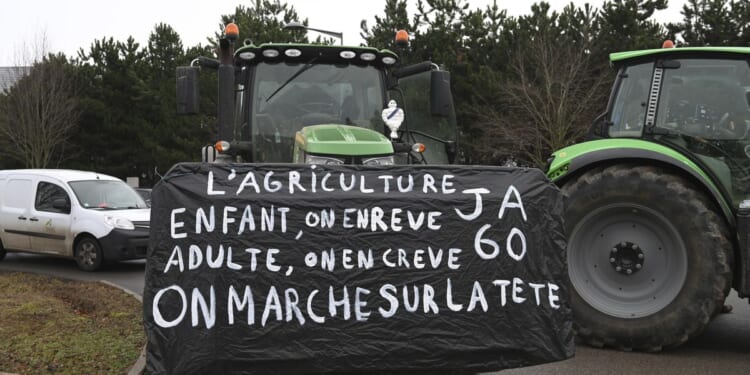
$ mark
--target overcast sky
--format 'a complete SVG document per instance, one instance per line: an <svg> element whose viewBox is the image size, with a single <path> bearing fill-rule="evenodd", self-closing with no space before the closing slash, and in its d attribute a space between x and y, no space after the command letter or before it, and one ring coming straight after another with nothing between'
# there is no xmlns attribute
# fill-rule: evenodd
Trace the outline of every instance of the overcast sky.
<svg viewBox="0 0 750 375"><path fill-rule="evenodd" d="M232 14L238 4L251 4L255 1L221 0L184 1L166 0L43 0L39 1L19 0L5 0L0 6L0 66L9 66L27 60L26 56L33 56L34 46L41 45L40 41L46 36L46 51L61 52L73 57L81 47L86 51L94 40L111 37L122 42L132 35L142 46L146 44L149 35L157 23L163 22L172 26L181 37L185 46L192 46L201 43L206 44L206 38L218 30L221 14ZM361 42L359 26L362 19L367 20L369 26L373 26L375 14L382 15L385 0L287 0L286 3L294 6L301 18L308 18L310 27L343 32L345 45L357 45ZM518 15L530 12L532 0L497 0L499 7L507 9L510 15ZM677 21L681 19L679 12L685 0L669 0L670 8L657 15L659 21ZM548 0L554 10L562 9L571 0ZM493 0L469 0L470 8L485 7ZM595 6L600 6L603 0L588 0ZM573 0L577 4L585 4L585 0ZM417 0L409 0L414 9ZM317 36L311 32L312 39Z"/></svg>

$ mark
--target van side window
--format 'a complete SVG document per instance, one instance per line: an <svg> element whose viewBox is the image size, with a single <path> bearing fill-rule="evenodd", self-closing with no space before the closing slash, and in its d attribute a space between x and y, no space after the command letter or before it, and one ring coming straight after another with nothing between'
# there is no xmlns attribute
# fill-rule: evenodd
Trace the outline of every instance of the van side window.
<svg viewBox="0 0 750 375"><path fill-rule="evenodd" d="M70 211L70 201L68 195L63 188L54 184L46 182L40 182L38 186L35 202L35 209L38 211L42 211L68 214Z"/></svg>

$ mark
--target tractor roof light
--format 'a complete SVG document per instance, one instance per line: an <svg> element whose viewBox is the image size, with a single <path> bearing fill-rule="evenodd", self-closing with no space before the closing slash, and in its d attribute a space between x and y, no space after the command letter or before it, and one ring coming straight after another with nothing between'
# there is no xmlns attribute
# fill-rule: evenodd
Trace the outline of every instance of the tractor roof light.
<svg viewBox="0 0 750 375"><path fill-rule="evenodd" d="M376 55L373 53L367 52L360 54L360 59L364 61L373 61L376 59Z"/></svg>
<svg viewBox="0 0 750 375"><path fill-rule="evenodd" d="M356 53L352 51L346 50L345 51L341 51L339 55L340 55L341 58L348 59L354 59L352 58L356 57Z"/></svg>
<svg viewBox="0 0 750 375"><path fill-rule="evenodd" d="M224 153L230 150L230 143L226 141L217 141L214 146L215 150L219 152L220 153Z"/></svg>
<svg viewBox="0 0 750 375"><path fill-rule="evenodd" d="M425 151L425 147L424 144L420 143L416 143L412 145L412 151L416 153L422 153Z"/></svg>
<svg viewBox="0 0 750 375"><path fill-rule="evenodd" d="M396 63L396 58L395 58L391 56L385 56L380 60L386 65L392 65Z"/></svg>
<svg viewBox="0 0 750 375"><path fill-rule="evenodd" d="M404 48L408 46L408 42L409 36L407 32L402 29L397 31L395 38L396 45L399 47Z"/></svg>
<svg viewBox="0 0 750 375"><path fill-rule="evenodd" d="M288 57L298 57L302 55L302 51L298 49L292 48L284 50L284 54Z"/></svg>
<svg viewBox="0 0 750 375"><path fill-rule="evenodd" d="M247 52L243 52L239 53L239 57L240 59L248 61L254 59L256 55L254 54L256 53L249 51L245 51Z"/></svg>
<svg viewBox="0 0 750 375"><path fill-rule="evenodd" d="M279 56L279 51L274 49L264 49L262 53L264 57L271 58L275 58Z"/></svg>
<svg viewBox="0 0 750 375"><path fill-rule="evenodd" d="M233 41L238 39L239 35L239 31L238 26L234 23L230 23L225 26L224 33L227 39L229 39Z"/></svg>
<svg viewBox="0 0 750 375"><path fill-rule="evenodd" d="M675 45L673 41L668 39L669 40L665 40L662 45L662 48L675 48Z"/></svg>

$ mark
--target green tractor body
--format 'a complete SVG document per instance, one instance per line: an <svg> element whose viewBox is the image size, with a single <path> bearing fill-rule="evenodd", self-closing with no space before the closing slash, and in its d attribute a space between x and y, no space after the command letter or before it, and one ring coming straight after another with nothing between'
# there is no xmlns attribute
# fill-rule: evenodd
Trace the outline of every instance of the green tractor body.
<svg viewBox="0 0 750 375"><path fill-rule="evenodd" d="M256 45L248 44L235 49L233 39L226 37L220 40L219 59L198 58L191 67L178 67L178 113L196 113L198 105L198 71L207 68L218 69L218 147L208 146L204 151L204 161L270 163L292 163L387 165L409 163L451 164L456 158L457 129L450 89L449 73L428 62L406 67L399 66L399 56L391 51L365 47L275 43ZM397 120L396 130L391 131L387 123Z"/></svg>
<svg viewBox="0 0 750 375"><path fill-rule="evenodd" d="M699 334L723 307L725 298L733 286L741 297L750 296L750 250L748 243L750 208L750 47L705 47L701 48L674 48L615 53L609 56L618 73L606 113L591 126L591 140L556 151L550 161L547 175L561 187L566 196L565 220L568 237L568 271L572 288L571 299L578 335L592 345L650 351L676 346Z"/></svg>

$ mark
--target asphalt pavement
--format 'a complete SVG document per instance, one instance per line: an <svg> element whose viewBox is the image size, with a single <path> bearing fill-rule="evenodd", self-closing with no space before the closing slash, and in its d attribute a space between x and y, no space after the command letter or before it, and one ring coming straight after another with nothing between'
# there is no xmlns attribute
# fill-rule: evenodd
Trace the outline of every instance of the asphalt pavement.
<svg viewBox="0 0 750 375"><path fill-rule="evenodd" d="M590 374L603 375L638 374L679 375L730 374L745 375L750 374L750 306L746 300L738 298L734 291L726 301L733 306L733 312L719 315L702 335L678 348L655 353L622 352L609 349L597 349L581 345L576 345L576 355L572 359L555 363L491 373L506 375L581 375Z"/></svg>

